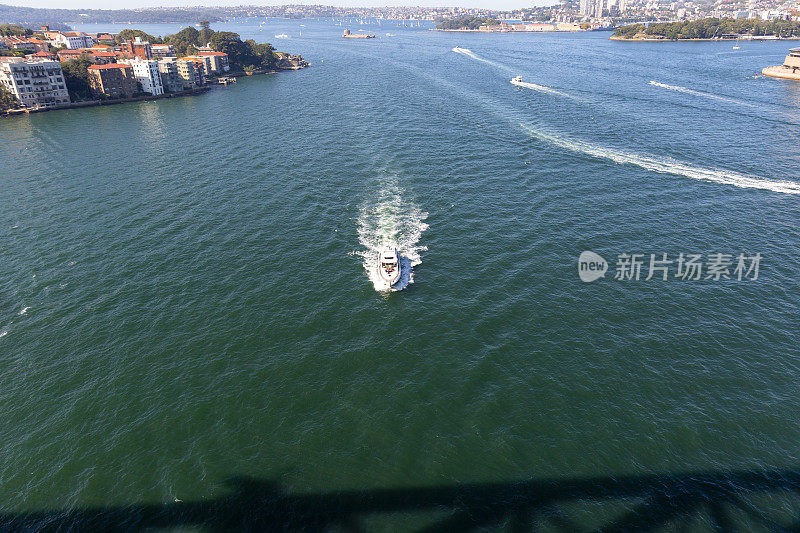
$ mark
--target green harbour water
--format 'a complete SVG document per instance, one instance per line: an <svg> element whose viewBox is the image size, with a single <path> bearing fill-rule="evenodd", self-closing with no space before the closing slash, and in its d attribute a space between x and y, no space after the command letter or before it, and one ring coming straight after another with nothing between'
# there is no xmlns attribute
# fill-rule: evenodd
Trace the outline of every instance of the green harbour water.
<svg viewBox="0 0 800 533"><path fill-rule="evenodd" d="M624 43L608 41L609 33L476 35L368 26L378 39L346 41L332 22L268 20L217 25L304 56L313 66L299 71L245 78L197 96L11 117L0 121L0 481L0 514L210 501L230 493L232 478L247 476L287 494L323 494L481 483L792 469L800 462L800 230L800 155L800 83L754 77L765 66L780 64L790 45L780 42L702 43ZM621 254L762 254L758 280L615 280L613 262ZM412 275L398 292L377 291L370 274L378 248L396 243ZM613 264L604 279L585 284L578 278L578 255L591 249ZM367 529L404 530L418 523L403 514ZM149 34L171 33L177 26L141 25ZM83 31L118 30L124 26L85 26ZM516 74L532 86L509 84Z"/></svg>

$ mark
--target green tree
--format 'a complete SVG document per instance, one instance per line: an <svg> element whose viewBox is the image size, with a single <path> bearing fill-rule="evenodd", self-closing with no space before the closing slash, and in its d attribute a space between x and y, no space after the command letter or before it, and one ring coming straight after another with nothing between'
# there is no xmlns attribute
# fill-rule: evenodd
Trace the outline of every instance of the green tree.
<svg viewBox="0 0 800 533"><path fill-rule="evenodd" d="M251 54L254 60L254 67L265 69L274 69L277 64L277 58L274 47L268 43L259 44L252 40L248 40L244 43L250 48Z"/></svg>
<svg viewBox="0 0 800 533"><path fill-rule="evenodd" d="M9 24L0 24L0 36L20 36L24 34L24 31L21 26Z"/></svg>
<svg viewBox="0 0 800 533"><path fill-rule="evenodd" d="M198 45L204 46L209 43L215 32L210 29L210 25L209 21L200 21L201 29L198 34Z"/></svg>
<svg viewBox="0 0 800 533"><path fill-rule="evenodd" d="M91 93L89 81L88 67L93 64L84 54L76 59L61 63L66 86L69 92L71 99L77 101L91 98Z"/></svg>
<svg viewBox="0 0 800 533"><path fill-rule="evenodd" d="M18 104L16 97L10 92L1 87L0 88L0 112L5 112L9 109L16 107Z"/></svg>
<svg viewBox="0 0 800 533"><path fill-rule="evenodd" d="M176 55L180 57L193 54L197 51L195 47L199 45L198 41L199 35L198 30L192 27L187 27L176 34L167 37L166 42L174 47Z"/></svg>
<svg viewBox="0 0 800 533"><path fill-rule="evenodd" d="M138 37L143 41L149 42L152 44L161 44L163 40L159 37L156 37L138 29L123 29L115 38L115 42L119 44L132 40Z"/></svg>
<svg viewBox="0 0 800 533"><path fill-rule="evenodd" d="M496 25L500 24L500 21L495 19L469 16L465 16L447 19L440 19L437 28L442 29L458 30L463 28L472 29L477 29L483 25Z"/></svg>
<svg viewBox="0 0 800 533"><path fill-rule="evenodd" d="M256 66L257 59L248 45L241 40L238 34L231 32L216 32L211 39L210 43L213 50L228 54L230 62L242 68Z"/></svg>

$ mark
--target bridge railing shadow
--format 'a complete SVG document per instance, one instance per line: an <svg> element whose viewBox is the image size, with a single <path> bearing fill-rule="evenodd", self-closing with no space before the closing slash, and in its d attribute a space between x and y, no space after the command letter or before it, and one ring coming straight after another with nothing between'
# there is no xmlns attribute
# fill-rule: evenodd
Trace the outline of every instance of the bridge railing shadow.
<svg viewBox="0 0 800 533"><path fill-rule="evenodd" d="M367 521L384 518L392 531L466 531L486 529L516 531L655 531L664 529L724 531L800 531L800 470L774 470L770 471L708 472L667 475L531 480L496 483L457 484L449 486L362 490L307 494L286 494L275 483L244 477L230 479L231 493L216 499L190 502L176 502L159 505L135 504L113 507L0 513L0 531L132 531L185 528L215 531L368 531ZM411 527L405 519L392 522L394 516L406 516L410 513L429 513L423 526Z"/></svg>

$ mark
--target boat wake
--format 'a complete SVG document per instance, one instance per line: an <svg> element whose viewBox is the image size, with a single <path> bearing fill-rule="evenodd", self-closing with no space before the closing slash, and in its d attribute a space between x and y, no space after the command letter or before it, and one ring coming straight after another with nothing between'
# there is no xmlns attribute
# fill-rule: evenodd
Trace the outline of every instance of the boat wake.
<svg viewBox="0 0 800 533"><path fill-rule="evenodd" d="M729 103L736 105L740 105L757 108L760 108L761 106L732 98L725 97L691 89L685 87L665 84L652 80L648 84L658 87L682 93Z"/></svg>
<svg viewBox="0 0 800 533"><path fill-rule="evenodd" d="M481 57L477 55L470 50L465 48L458 47L454 47L451 51L461 54L470 58L474 60L488 64L496 68L510 72L514 72L514 70L510 67Z"/></svg>
<svg viewBox="0 0 800 533"><path fill-rule="evenodd" d="M363 249L352 253L361 257L368 276L377 291L398 291L413 283L413 267L421 263L421 253L428 249L418 243L423 233L429 226L424 222L428 214L420 209L415 203L403 200L401 188L394 183L387 185L379 191L376 197L366 202L361 206L359 216L357 220L359 241ZM378 264L378 254L386 246L396 246L400 256L401 278L392 286L382 279L377 272Z"/></svg>
<svg viewBox="0 0 800 533"><path fill-rule="evenodd" d="M511 83L516 86L534 90L539 92L557 95L562 97L571 99L576 100L580 100L577 98L572 96L554 89L544 86L528 82L522 81L513 81L512 79Z"/></svg>
<svg viewBox="0 0 800 533"><path fill-rule="evenodd" d="M539 131L524 124L519 125L532 137L573 152L581 153L594 157L609 160L619 164L626 164L635 165L650 171L679 175L693 179L745 188L761 189L786 194L800 194L800 183L786 180L775 180L746 175L727 170L704 168L678 161L669 158L638 154L600 147L583 141L564 138Z"/></svg>
<svg viewBox="0 0 800 533"><path fill-rule="evenodd" d="M552 88L545 86L528 82L520 81L511 81L514 85L544 93L555 95L574 100L580 100L580 99ZM477 61L485 63L507 72L514 73L514 69L506 65L480 57L469 49L458 47L454 47L452 51L470 58Z"/></svg>

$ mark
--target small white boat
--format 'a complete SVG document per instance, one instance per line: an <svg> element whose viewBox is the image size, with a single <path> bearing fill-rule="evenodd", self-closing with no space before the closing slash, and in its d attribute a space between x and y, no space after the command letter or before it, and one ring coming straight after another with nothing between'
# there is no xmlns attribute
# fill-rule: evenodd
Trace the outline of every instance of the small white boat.
<svg viewBox="0 0 800 533"><path fill-rule="evenodd" d="M733 47L734 50L739 50L740 48L738 39Z"/></svg>
<svg viewBox="0 0 800 533"><path fill-rule="evenodd" d="M513 78L512 77L511 83L516 85L517 84L523 83L522 76L517 76Z"/></svg>
<svg viewBox="0 0 800 533"><path fill-rule="evenodd" d="M378 262L378 273L381 279L387 282L390 286L395 284L400 279L401 269L399 259L399 255L395 247L386 247L379 253Z"/></svg>
<svg viewBox="0 0 800 533"><path fill-rule="evenodd" d="M276 37L274 38L283 39L287 39L290 37L286 34L279 34L274 36Z"/></svg>

